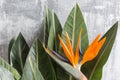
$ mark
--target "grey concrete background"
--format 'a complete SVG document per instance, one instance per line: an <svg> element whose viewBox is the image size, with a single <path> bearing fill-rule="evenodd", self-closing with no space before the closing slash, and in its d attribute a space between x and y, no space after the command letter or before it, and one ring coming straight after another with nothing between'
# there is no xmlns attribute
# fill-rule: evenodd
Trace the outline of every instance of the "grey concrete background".
<svg viewBox="0 0 120 80"><path fill-rule="evenodd" d="M59 18L63 26L65 22L68 15L70 11L76 3L78 3L83 13L88 30L90 42L94 39L97 34L100 33L103 35L115 22L120 20L120 0L0 0L0 54L3 58L7 60L7 52L8 44L11 38L17 36L19 32L23 32L22 33L30 46L32 42L36 36L40 36L40 34L44 34L42 32L43 20L43 16L44 6L47 5L53 10L55 11ZM102 80L120 80L120 48L120 27L119 27L115 43L110 56L105 66L104 67Z"/></svg>

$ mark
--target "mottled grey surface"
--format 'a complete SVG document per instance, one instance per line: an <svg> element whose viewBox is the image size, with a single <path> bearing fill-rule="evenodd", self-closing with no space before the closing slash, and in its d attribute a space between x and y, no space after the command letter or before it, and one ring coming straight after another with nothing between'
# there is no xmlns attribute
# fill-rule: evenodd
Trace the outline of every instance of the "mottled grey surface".
<svg viewBox="0 0 120 80"><path fill-rule="evenodd" d="M115 22L120 20L120 0L0 0L0 55L6 59L7 59L7 50L8 44L11 38L17 36L19 32L22 32L28 43L30 45L36 36L40 36L42 30L43 22L43 16L44 6L47 5L56 12L63 26L65 22L68 15L70 11L76 3L78 3L83 13L88 30L90 42L94 39L97 34L100 33L103 35ZM120 80L120 43L120 28L119 28L115 43L110 56L104 68L102 80Z"/></svg>

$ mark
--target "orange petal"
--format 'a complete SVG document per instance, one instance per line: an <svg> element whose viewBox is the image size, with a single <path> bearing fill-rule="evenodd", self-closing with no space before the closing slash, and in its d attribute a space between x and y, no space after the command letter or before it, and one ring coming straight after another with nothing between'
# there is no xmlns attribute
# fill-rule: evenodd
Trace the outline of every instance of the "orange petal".
<svg viewBox="0 0 120 80"><path fill-rule="evenodd" d="M96 50L93 50L97 48L95 48L98 43L100 37L100 33L89 46L84 55L84 57L87 52L87 54L91 53L92 51L92 53ZM90 54L90 55L91 55L92 54Z"/></svg>
<svg viewBox="0 0 120 80"><path fill-rule="evenodd" d="M96 38L94 40L89 46L85 53L90 52L92 49L93 51L93 49L98 43L100 36L100 34L98 34Z"/></svg>
<svg viewBox="0 0 120 80"><path fill-rule="evenodd" d="M95 52L98 53L104 43L106 39L106 37L103 38L103 39L99 41L98 45L97 46L99 47L97 47Z"/></svg>
<svg viewBox="0 0 120 80"><path fill-rule="evenodd" d="M78 64L80 58L79 55L79 49L80 41L82 30L81 28L79 35L78 42L77 43L75 56L74 58L75 64Z"/></svg>
<svg viewBox="0 0 120 80"><path fill-rule="evenodd" d="M94 41L90 44L93 45L98 42L99 38L100 38L100 34L98 34Z"/></svg>
<svg viewBox="0 0 120 80"><path fill-rule="evenodd" d="M74 61L75 65L77 65L79 61L80 57L79 56L79 47L76 48L75 58L74 56Z"/></svg>
<svg viewBox="0 0 120 80"><path fill-rule="evenodd" d="M60 41L60 43L66 56L68 58L72 65L74 65L74 61L73 57L70 53L70 52L67 47L64 43L60 36L58 34L58 37Z"/></svg>
<svg viewBox="0 0 120 80"><path fill-rule="evenodd" d="M83 57L83 61L82 59L81 64L85 64L84 63L93 59L96 57L99 51L104 43L106 39L107 38L103 38L100 42L99 39L100 35L99 34L96 38L88 48L85 53Z"/></svg>
<svg viewBox="0 0 120 80"><path fill-rule="evenodd" d="M74 54L73 50L72 45L68 36L68 33L66 31L66 38L67 46L72 56L74 56Z"/></svg>

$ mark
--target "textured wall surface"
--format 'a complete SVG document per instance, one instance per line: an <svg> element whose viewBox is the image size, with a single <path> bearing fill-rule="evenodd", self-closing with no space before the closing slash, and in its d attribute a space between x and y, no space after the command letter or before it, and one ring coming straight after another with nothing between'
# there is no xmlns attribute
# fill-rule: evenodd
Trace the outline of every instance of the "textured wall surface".
<svg viewBox="0 0 120 80"><path fill-rule="evenodd" d="M47 5L56 12L63 26L70 11L77 1L83 13L88 30L90 42L93 40L98 33L104 34L116 21L119 21L120 17L120 0L0 0L0 54L3 58L7 60L7 50L8 44L11 38L17 36L19 32L22 32L28 43L29 44L31 44L33 40L36 36L40 36L40 35L42 32L43 20L43 16L44 6ZM105 66L104 67L102 80L120 80L120 43L120 25L119 27L115 43L110 55L110 56Z"/></svg>

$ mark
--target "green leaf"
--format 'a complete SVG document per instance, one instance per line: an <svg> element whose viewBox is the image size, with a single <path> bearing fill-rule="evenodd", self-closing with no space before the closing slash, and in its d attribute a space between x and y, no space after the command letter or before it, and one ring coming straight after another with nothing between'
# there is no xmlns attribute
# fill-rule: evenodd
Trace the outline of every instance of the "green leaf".
<svg viewBox="0 0 120 80"><path fill-rule="evenodd" d="M82 70L83 73L87 76L89 80L101 80L102 74L102 70L104 65L108 59L110 52L112 48L113 44L115 40L116 35L118 26L118 22L117 22L108 30L110 31L107 31L105 35L101 38L102 40L105 36L106 38L106 40L97 57L93 60L88 62L83 65L81 70Z"/></svg>
<svg viewBox="0 0 120 80"><path fill-rule="evenodd" d="M10 71L3 67L0 67L0 80L15 80L14 77L14 76Z"/></svg>
<svg viewBox="0 0 120 80"><path fill-rule="evenodd" d="M59 41L57 36L58 34L61 35L62 29L61 25L55 13L52 13L52 17L50 30L49 35L48 42L48 46L47 44L48 48L49 48L53 50L58 51L59 47Z"/></svg>
<svg viewBox="0 0 120 80"><path fill-rule="evenodd" d="M69 80L69 76L70 74L64 70L61 66L56 63L55 68L57 79L58 80Z"/></svg>
<svg viewBox="0 0 120 80"><path fill-rule="evenodd" d="M23 70L26 59L29 49L29 48L24 38L21 33L20 33L13 45L10 53L10 62L11 66L12 66L17 69L21 76Z"/></svg>
<svg viewBox="0 0 120 80"><path fill-rule="evenodd" d="M60 36L62 32L62 28L57 16L56 15L53 11L52 16L51 25L49 34L48 43L48 48L50 48L50 49L55 51L58 52L59 46L58 33ZM69 79L68 73L57 64L53 61L52 60L52 64L53 64L55 69L55 73L57 77L56 76L57 80L64 80L62 79L67 80ZM62 71L62 75L61 73Z"/></svg>
<svg viewBox="0 0 120 80"><path fill-rule="evenodd" d="M62 68L74 76L76 79L81 80L87 80L85 76L84 76L82 72L77 69L72 67L71 65L67 63L62 61L52 53L52 52L45 48L46 52L50 55L52 59L56 61ZM43 44L43 46L44 46L44 45Z"/></svg>
<svg viewBox="0 0 120 80"><path fill-rule="evenodd" d="M49 33L51 25L52 17L52 12L47 6L44 13L45 14L44 17L44 41L46 47L48 43L48 41Z"/></svg>
<svg viewBox="0 0 120 80"><path fill-rule="evenodd" d="M15 41L13 37L10 41L8 49L8 61L10 64L10 53L13 45Z"/></svg>
<svg viewBox="0 0 120 80"><path fill-rule="evenodd" d="M15 69L11 66L5 61L0 57L0 67L3 67L10 71L16 79L17 80L19 80L21 76L19 74L16 69ZM0 71L0 73L1 73L1 72ZM2 78L2 80L3 80L3 79ZM6 80L7 80L7 79L6 78Z"/></svg>
<svg viewBox="0 0 120 80"><path fill-rule="evenodd" d="M28 63L28 58L31 57L32 61L36 63L37 64L35 64L38 69L39 67L39 69L41 73L45 79L46 80L55 80L56 75L55 74L55 70L54 72L53 66L50 59L47 54L44 50L44 49L40 41L38 40L40 39L36 39L31 48L30 47L30 51L27 57L27 60L25 64L25 76L27 74L26 71L31 75L33 74L28 72L31 70L31 69L28 64L29 62ZM32 79L32 78L28 76L28 80Z"/></svg>
<svg viewBox="0 0 120 80"><path fill-rule="evenodd" d="M86 26L84 21L83 16L78 5L76 4L75 6L70 13L64 26L62 34L62 38L64 41L65 42L66 41L66 37L64 36L66 36L66 32L67 32L69 36L72 43L72 45L74 49L75 52L76 48L76 47L79 36L80 31L82 28L81 42L82 42L81 45L82 52L84 52L88 46L89 42L88 40L88 36Z"/></svg>
<svg viewBox="0 0 120 80"><path fill-rule="evenodd" d="M45 80L42 75L37 66L33 59L29 56L27 59L27 62L25 67L23 73L21 80Z"/></svg>

